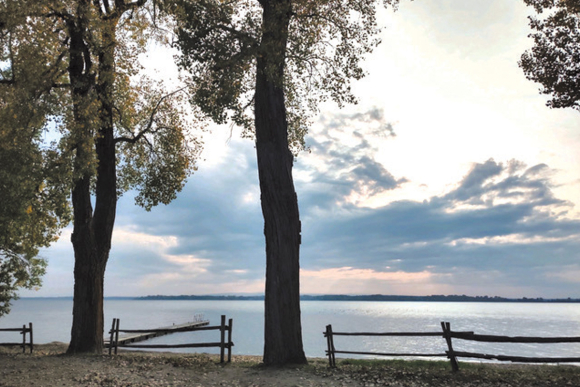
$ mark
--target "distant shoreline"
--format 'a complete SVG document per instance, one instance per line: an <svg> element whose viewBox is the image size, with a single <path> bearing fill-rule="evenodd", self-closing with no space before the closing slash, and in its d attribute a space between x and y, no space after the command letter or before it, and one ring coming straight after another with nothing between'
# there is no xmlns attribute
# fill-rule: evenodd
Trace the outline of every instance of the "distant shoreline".
<svg viewBox="0 0 580 387"><path fill-rule="evenodd" d="M580 303L580 299L564 298L565 299L533 298L512 298L480 296L452 295L409 296L387 295L301 295L301 301L372 301L395 302L479 302L512 303ZM264 301L264 295L252 295L248 296L240 295L181 295L177 296L165 295L148 295L150 296L137 297L131 299L138 300L198 300L221 301Z"/></svg>
<svg viewBox="0 0 580 387"><path fill-rule="evenodd" d="M513 298L481 296L448 295L411 296L391 295L301 295L301 301L339 301L364 302L368 301L383 302L473 302L496 303L580 303L580 298ZM264 301L264 295L149 295L138 297L126 297L118 296L104 297L105 300L132 300L141 301L162 300L171 301L175 300L210 301ZM63 296L59 297L21 297L21 299L56 300L73 300L72 296Z"/></svg>

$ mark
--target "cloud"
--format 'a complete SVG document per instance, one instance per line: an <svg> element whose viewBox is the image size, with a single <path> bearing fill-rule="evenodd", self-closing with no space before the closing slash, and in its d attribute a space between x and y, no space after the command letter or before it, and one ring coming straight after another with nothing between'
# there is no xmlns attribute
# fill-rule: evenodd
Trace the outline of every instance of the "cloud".
<svg viewBox="0 0 580 387"><path fill-rule="evenodd" d="M428 272L435 276L448 275L442 285L465 289L469 283L473 284L472 292L479 286L482 292L487 287L514 293L515 289L551 287L555 278L546 273L553 267L574 264L580 257L580 220L566 217L573 204L553 197L550 179L551 172L548 166L541 164L530 167L516 160L503 163L488 160L482 163L475 163L460 182L449 192L422 202L396 201L375 209L350 207L347 212L319 211L317 218L308 218L304 225L303 265L318 270L356 265L356 269L388 274L394 272L417 273ZM390 289L391 282L385 279L383 289Z"/></svg>
<svg viewBox="0 0 580 387"><path fill-rule="evenodd" d="M326 117L307 139L312 152L300 155L294 168L303 226L303 243L301 248L302 292L411 294L452 293L512 296L573 296L578 292L567 273L559 268L574 266L580 257L580 221L569 216L572 204L554 197L551 179L553 172L546 164L528 166L518 161L497 162L491 159L473 164L461 179L447 191L423 201L397 200L370 208L364 200L400 190L407 181L404 177L394 177L377 159L381 141L397 141L380 129L387 122L379 110L361 115ZM218 162L213 161L207 169L202 166L173 204L146 213L127 205L120 206L120 223L111 258L111 272L128 280L130 275L138 276L132 291L136 294L164 293L187 294L263 291L265 256L263 230L254 150L251 142L232 138ZM118 296L121 288L114 284L108 289ZM108 275L108 284L122 280Z"/></svg>
<svg viewBox="0 0 580 387"><path fill-rule="evenodd" d="M310 148L308 154L299 156L296 165L296 179L297 190L304 193L302 201L308 209L312 203L314 208L331 206L337 203L359 204L384 192L397 189L408 180L404 177L396 178L375 158L380 151L380 144L395 136L393 125L387 121L382 110L377 108L372 108L362 113L322 115L315 130L307 138L307 144Z"/></svg>
<svg viewBox="0 0 580 387"><path fill-rule="evenodd" d="M128 194L120 204L114 244L109 266L109 283L131 275L139 275L141 279L134 288L134 292L139 292L148 287L160 289L184 288L193 293L227 288L242 292L253 292L263 289L265 254L262 217L259 201L259 190L254 149L250 141L233 138L219 147L214 144L212 149L220 156L218 160L211 159L209 163L201 163L198 171L171 205L154 208L149 214L129 204L132 198ZM311 140L311 153L300 156L295 170L299 176L310 175L313 184L303 184L297 178L301 210L306 216L320 206L331 210L337 202L347 205L352 195L371 196L383 191L397 189L405 180L395 178L373 157L379 146L371 144L376 140L392 137L392 127L377 108L361 114L327 116L329 128L318 133ZM111 285L109 289L113 293L115 288Z"/></svg>
<svg viewBox="0 0 580 387"><path fill-rule="evenodd" d="M498 162L492 159L472 164L461 179L446 191L422 201L390 200L388 196L404 189L408 179L393 176L378 159L382 143L396 140L385 127L387 121L379 109L362 114L329 116L322 119L307 139L312 152L300 155L294 167L303 228L301 252L302 291L306 293L464 294L512 296L579 296L574 274L580 270L580 221L571 216L572 204L554 197L551 171L545 163L529 166L516 160ZM172 204L155 208L149 213L134 206L130 194L121 198L111 254L106 275L106 295L187 294L264 292L265 251L255 151L250 141L233 138L213 146L219 157L201 166ZM45 252L50 260L46 284L62 294L65 290L55 285L56 279L72 291L72 248L65 234L62 242ZM371 208L367 204L370 197L379 203Z"/></svg>
<svg viewBox="0 0 580 387"><path fill-rule="evenodd" d="M565 265L567 266L552 269L553 271L547 273L547 278L552 278L557 281L563 281L572 285L577 286L580 284L580 264L573 264L571 265Z"/></svg>
<svg viewBox="0 0 580 387"><path fill-rule="evenodd" d="M443 198L457 204L470 205L490 206L507 203L533 203L535 207L557 205L567 206L571 204L555 198L551 190L550 176L551 172L547 165L541 164L528 168L523 163L513 160L504 165L491 159L481 164L475 164L456 189L451 192Z"/></svg>
<svg viewBox="0 0 580 387"><path fill-rule="evenodd" d="M414 4L403 6L401 10L414 26L418 26L430 39L449 54L464 57L474 60L481 60L486 59L498 49L497 44L493 44L498 36L508 36L515 39L521 38L514 26L513 20L524 6L523 4L512 4L497 0L489 0L484 2L477 0L429 0L421 3L419 7ZM408 15L407 10L413 13Z"/></svg>
<svg viewBox="0 0 580 387"><path fill-rule="evenodd" d="M380 272L368 269L359 269L352 267L335 268L318 270L301 270L301 293L306 294L363 294L376 293L376 288L382 288L384 292L391 294L407 294L411 295L418 294L426 289L433 286L435 274L426 271L413 273L400 271L392 272ZM422 290L418 293L417 293L418 288Z"/></svg>
<svg viewBox="0 0 580 387"><path fill-rule="evenodd" d="M243 291L263 291L264 251L263 223L259 201L259 189L254 149L251 141L239 139L226 140L228 131L215 133L220 139L212 144L210 149L218 155L217 159L207 154L208 162L200 162L199 169L190 179L175 201L167 206L159 206L148 212L133 205L131 195L127 194L120 200L113 245L107 271L107 295L165 293L193 294Z"/></svg>
<svg viewBox="0 0 580 387"><path fill-rule="evenodd" d="M324 269L316 271L312 270L301 270L301 275L304 279L310 277L320 279L342 279L363 280L374 279L405 283L410 282L415 282L429 278L433 275L426 271L415 273L411 273L399 271L395 272L379 272L368 269L358 269L351 267L343 267L339 268Z"/></svg>

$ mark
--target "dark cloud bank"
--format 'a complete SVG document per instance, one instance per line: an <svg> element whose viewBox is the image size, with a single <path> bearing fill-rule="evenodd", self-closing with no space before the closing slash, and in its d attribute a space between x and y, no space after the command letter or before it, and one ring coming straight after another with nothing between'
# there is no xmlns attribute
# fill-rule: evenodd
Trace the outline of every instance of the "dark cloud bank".
<svg viewBox="0 0 580 387"><path fill-rule="evenodd" d="M295 163L296 181L303 226L302 269L313 270L347 267L384 272L429 272L439 276L438 281L459 292L505 296L579 297L578 280L572 273L580 273L580 220L567 216L573 205L554 197L550 168L543 164L528 166L515 160L503 162L491 160L476 162L451 191L419 202L398 200L378 208L367 208L346 199L352 195L363 191L367 198L403 188L408 179L394 176L373 157L380 151L372 139L394 135L393 128L385 120L380 109L357 115L335 115L321 120L320 127L307 140L311 151L300 155ZM232 140L224 160L205 170L203 163L174 203L146 213L132 205L129 197L123 198L117 225L153 235L176 236L179 242L169 250L170 254L188 254L208 260L207 275L223 280L241 279L250 281L263 279L265 257L258 184L254 150L250 141ZM157 254L124 246L114 247L109 271L118 271L120 278L135 271L141 274L177 269ZM349 135L350 142L346 144L340 141L341 135ZM197 293L193 284L190 293Z"/></svg>

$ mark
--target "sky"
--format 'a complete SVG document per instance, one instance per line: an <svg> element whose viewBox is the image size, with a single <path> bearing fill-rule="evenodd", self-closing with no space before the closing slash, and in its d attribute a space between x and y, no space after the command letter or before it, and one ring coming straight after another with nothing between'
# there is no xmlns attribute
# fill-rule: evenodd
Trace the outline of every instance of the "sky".
<svg viewBox="0 0 580 387"><path fill-rule="evenodd" d="M534 12L518 0L417 0L401 2L398 12L380 11L382 44L364 61L369 76L353 85L360 104L339 110L334 104L324 104L306 139L309 150L299 154L293 167L302 223L301 288L302 294L389 294L410 295L457 294L514 297L580 297L580 113L574 110L550 109L544 105L548 98L538 93L539 85L527 80L517 63L522 53L531 46L527 16ZM265 248L255 150L251 140L239 138L239 130L216 126L205 137L205 147L197 169L175 201L147 212L134 205L134 196L129 194L121 197L105 281L105 296L259 293L264 292ZM40 253L49 263L41 290L20 292L24 297L72 296L74 260L68 227L57 243ZM146 65L171 73L171 55L152 51Z"/></svg>

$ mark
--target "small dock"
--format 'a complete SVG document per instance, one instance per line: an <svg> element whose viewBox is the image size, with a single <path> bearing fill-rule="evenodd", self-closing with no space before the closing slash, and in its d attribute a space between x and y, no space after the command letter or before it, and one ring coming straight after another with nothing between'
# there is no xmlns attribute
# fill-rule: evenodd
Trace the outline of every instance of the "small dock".
<svg viewBox="0 0 580 387"><path fill-rule="evenodd" d="M120 336L115 340L118 346L123 346L128 344L135 343L170 334L190 329L209 325L210 321L196 318L195 321L164 327L148 330L134 330L127 334ZM105 339L105 346L109 347L110 343L110 339Z"/></svg>
<svg viewBox="0 0 580 387"><path fill-rule="evenodd" d="M130 348L152 349L183 348L195 348L220 347L220 361L222 364L225 360L225 352L227 349L228 355L228 362L231 362L231 349L234 344L231 339L232 335L233 319L229 319L226 325L226 315L221 315L221 320L220 325L209 326L209 321L204 319L202 315L196 315L193 322L153 329L119 329L120 321L117 317L113 319L112 327L109 332L110 336L109 340L105 342L105 346L108 347L109 355L116 354L119 347ZM205 331L218 330L220 333L220 341L200 343L158 344L139 344L138 342L165 335L172 333L185 332ZM123 336L118 335L123 332Z"/></svg>

